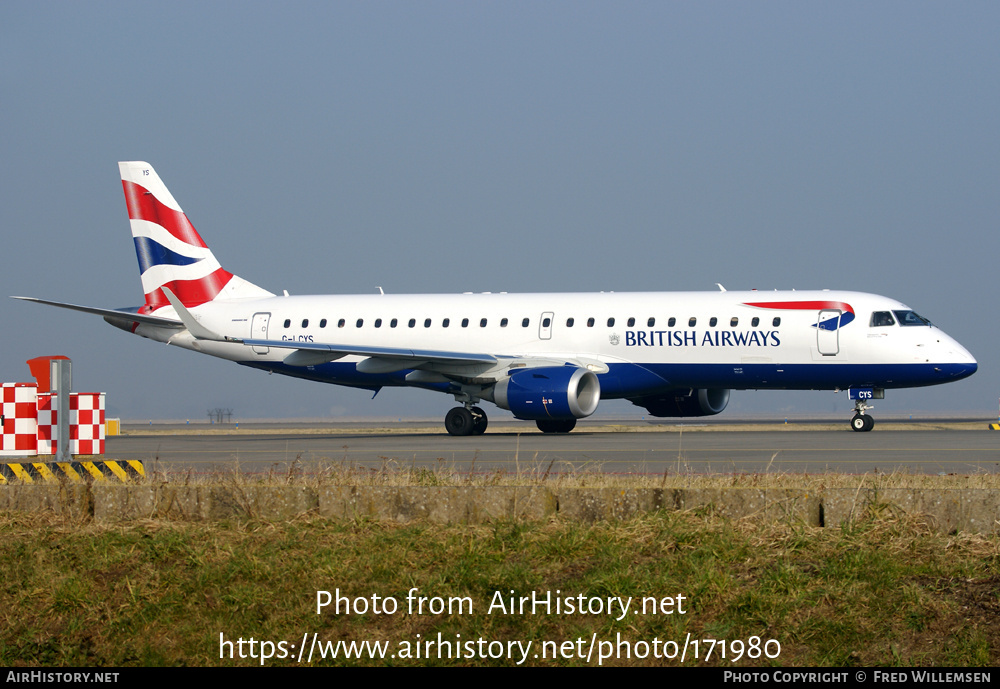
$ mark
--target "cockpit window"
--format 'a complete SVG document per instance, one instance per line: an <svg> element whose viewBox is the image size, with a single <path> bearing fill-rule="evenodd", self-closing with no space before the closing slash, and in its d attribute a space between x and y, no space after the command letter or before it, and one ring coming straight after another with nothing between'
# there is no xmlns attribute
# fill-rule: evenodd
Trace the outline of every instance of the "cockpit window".
<svg viewBox="0 0 1000 689"><path fill-rule="evenodd" d="M892 315L889 311L880 311L878 312L873 312L871 318L870 327L878 327L891 326L896 325Z"/></svg>
<svg viewBox="0 0 1000 689"><path fill-rule="evenodd" d="M922 317L912 310L895 310L893 313L895 314L898 321L901 326L932 326L931 322L927 319Z"/></svg>

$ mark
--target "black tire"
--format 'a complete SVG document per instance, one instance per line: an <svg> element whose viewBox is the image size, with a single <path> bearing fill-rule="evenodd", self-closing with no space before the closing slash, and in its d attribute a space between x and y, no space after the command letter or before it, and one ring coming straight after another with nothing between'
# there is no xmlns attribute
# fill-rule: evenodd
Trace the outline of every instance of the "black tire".
<svg viewBox="0 0 1000 689"><path fill-rule="evenodd" d="M875 423L875 419L869 415L864 415L865 423L865 427L863 430L867 432L873 430Z"/></svg>
<svg viewBox="0 0 1000 689"><path fill-rule="evenodd" d="M485 412L479 407L474 406L470 409L473 419L473 426L472 435L480 435L486 432L488 424L488 418Z"/></svg>
<svg viewBox="0 0 1000 689"><path fill-rule="evenodd" d="M855 414L851 421L851 427L853 431L860 432L870 430L870 428L866 419L870 417L859 414Z"/></svg>
<svg viewBox="0 0 1000 689"><path fill-rule="evenodd" d="M474 430L474 422L472 413L464 407L455 407L448 412L445 419L445 423L446 429L451 436L467 436L472 434Z"/></svg>
<svg viewBox="0 0 1000 689"><path fill-rule="evenodd" d="M572 431L576 424L576 419L547 419L543 420L536 420L536 426L544 433L568 433Z"/></svg>

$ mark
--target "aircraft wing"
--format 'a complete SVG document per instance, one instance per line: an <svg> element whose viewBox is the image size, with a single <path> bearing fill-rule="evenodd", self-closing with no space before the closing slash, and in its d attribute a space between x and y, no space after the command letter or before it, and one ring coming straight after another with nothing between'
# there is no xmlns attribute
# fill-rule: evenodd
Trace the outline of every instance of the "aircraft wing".
<svg viewBox="0 0 1000 689"><path fill-rule="evenodd" d="M451 365L496 364L497 358L489 354L477 353L454 352L371 346L330 344L258 339L243 339L243 344L256 347L271 347L297 350L303 352L314 352L327 355L327 360L353 355L414 362Z"/></svg>
<svg viewBox="0 0 1000 689"><path fill-rule="evenodd" d="M112 309L84 306L35 298L18 296L13 296L10 298L26 301L50 305L58 307L111 318L164 327L183 328L183 324L178 320L142 314L128 309Z"/></svg>

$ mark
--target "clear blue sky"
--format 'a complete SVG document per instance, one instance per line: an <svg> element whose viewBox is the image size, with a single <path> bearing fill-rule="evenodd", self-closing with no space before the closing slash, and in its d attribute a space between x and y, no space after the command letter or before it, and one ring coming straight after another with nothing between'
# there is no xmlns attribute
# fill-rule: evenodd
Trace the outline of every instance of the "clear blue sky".
<svg viewBox="0 0 1000 689"><path fill-rule="evenodd" d="M142 297L116 161L150 161L225 267L272 291L298 293L408 292L649 290L830 288L857 289L899 298L961 341L981 362L978 374L954 385L890 393L875 412L960 411L996 415L998 399L996 290L1000 209L1000 5L992 2L696 2L603 3L581 2L12 2L0 3L0 196L3 296L19 294L111 307L140 304ZM93 317L2 298L1 380L28 380L26 358L61 353L73 358L75 389L107 391L110 414L127 418L203 418L210 407L232 407L238 416L441 416L453 403L449 397L413 390L385 390L372 402L368 393L280 378L129 336ZM843 393L735 392L731 412L848 411ZM599 411L639 415L640 410L620 401Z"/></svg>

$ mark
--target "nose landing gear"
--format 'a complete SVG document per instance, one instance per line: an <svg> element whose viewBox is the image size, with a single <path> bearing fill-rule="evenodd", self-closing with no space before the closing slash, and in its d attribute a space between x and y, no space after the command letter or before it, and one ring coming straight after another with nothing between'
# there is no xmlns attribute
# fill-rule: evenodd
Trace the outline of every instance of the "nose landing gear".
<svg viewBox="0 0 1000 689"><path fill-rule="evenodd" d="M874 408L866 403L865 399L859 398L855 400L855 413L851 420L850 424L853 431L860 432L867 432L872 430L875 424L874 418L864 412Z"/></svg>
<svg viewBox="0 0 1000 689"><path fill-rule="evenodd" d="M870 431L874 428L875 422L874 418L866 413L869 410L874 408L866 402L875 399L884 399L884 388L848 388L849 399L853 400L855 413L850 422L852 430L856 432L866 432Z"/></svg>
<svg viewBox="0 0 1000 689"><path fill-rule="evenodd" d="M858 432L864 432L871 431L875 425L875 421L873 417L859 412L854 415L851 420L851 429Z"/></svg>

